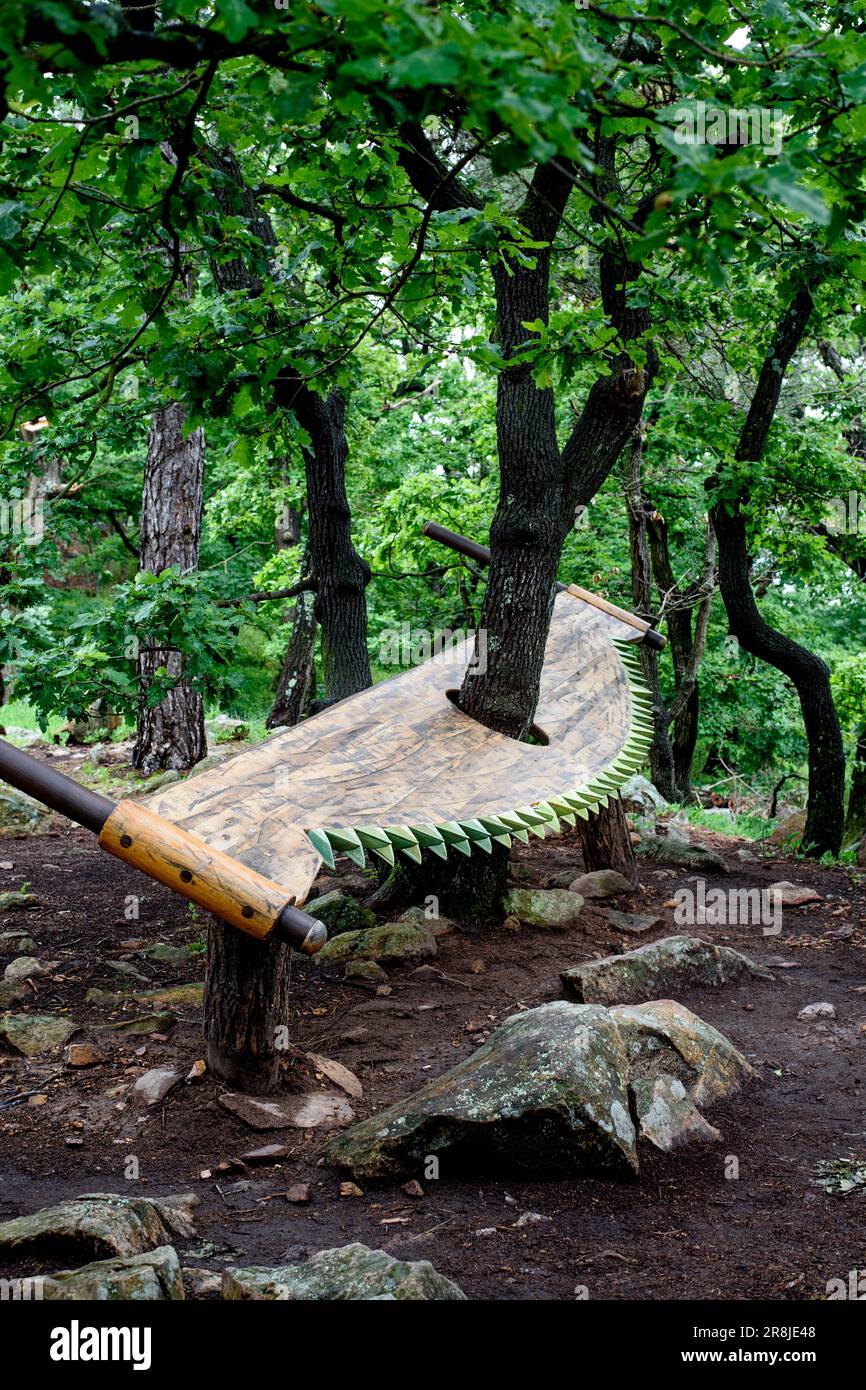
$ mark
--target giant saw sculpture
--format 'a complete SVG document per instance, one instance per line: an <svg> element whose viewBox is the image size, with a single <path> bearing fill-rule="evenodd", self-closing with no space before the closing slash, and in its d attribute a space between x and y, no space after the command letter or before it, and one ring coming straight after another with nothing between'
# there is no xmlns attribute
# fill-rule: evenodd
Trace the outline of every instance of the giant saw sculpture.
<svg viewBox="0 0 866 1390"><path fill-rule="evenodd" d="M97 833L101 847L250 934L265 940L273 933L312 954L326 940L323 926L301 909L323 863L331 868L340 853L363 867L368 854L393 866L397 854L420 863L423 852L468 855L555 831L605 807L624 781L643 764L652 736L651 701L641 682L636 643L663 645L664 640L640 619L575 586L558 586L547 644L532 741L522 743L484 727L461 711L455 698L473 651L473 638L344 701L193 778L170 785L141 800L112 803L0 740L0 776ZM426 534L486 564L490 560L485 548L432 524Z"/></svg>

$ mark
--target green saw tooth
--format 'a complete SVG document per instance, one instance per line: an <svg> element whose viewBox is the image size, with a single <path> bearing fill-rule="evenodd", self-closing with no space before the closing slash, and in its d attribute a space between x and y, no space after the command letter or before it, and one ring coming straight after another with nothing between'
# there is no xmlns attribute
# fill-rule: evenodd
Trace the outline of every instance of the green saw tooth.
<svg viewBox="0 0 866 1390"><path fill-rule="evenodd" d="M460 853L467 855L471 854L471 849L469 843L465 838L461 829L457 822L438 823L436 828L440 833L444 842L449 849L453 848Z"/></svg>
<svg viewBox="0 0 866 1390"><path fill-rule="evenodd" d="M410 826L409 828L416 839L424 848L435 848L436 846L443 847L443 837L433 824L422 824Z"/></svg>
<svg viewBox="0 0 866 1390"><path fill-rule="evenodd" d="M401 843L398 847L401 853L414 862L418 864L422 864L422 852L420 846L414 841L411 845Z"/></svg>
<svg viewBox="0 0 866 1390"><path fill-rule="evenodd" d="M491 839L486 835L478 835L473 828L472 835L470 841L472 848L478 848L487 853L492 853L492 846ZM460 823L468 826L472 822Z"/></svg>
<svg viewBox="0 0 866 1390"><path fill-rule="evenodd" d="M350 827L326 827L324 832L327 836L334 850L340 853L347 853L351 850L356 850L364 848L354 829Z"/></svg>
<svg viewBox="0 0 866 1390"><path fill-rule="evenodd" d="M515 838L525 845L528 845L529 841L529 834L527 828L515 828L511 832Z"/></svg>
<svg viewBox="0 0 866 1390"><path fill-rule="evenodd" d="M507 830L504 821L498 816L491 816L479 815L478 820L488 834L494 835L503 833Z"/></svg>
<svg viewBox="0 0 866 1390"><path fill-rule="evenodd" d="M340 851L360 868L362 869L366 867L366 861L365 852L363 846L359 845L356 847L348 847Z"/></svg>
<svg viewBox="0 0 866 1390"><path fill-rule="evenodd" d="M332 869L336 868L333 852L327 836L323 830L306 830L307 837L328 868Z"/></svg>
<svg viewBox="0 0 866 1390"><path fill-rule="evenodd" d="M458 822L464 833L464 837L471 841L479 841L483 839L489 839L488 832L479 820L471 818Z"/></svg>
<svg viewBox="0 0 866 1390"><path fill-rule="evenodd" d="M393 846L387 842L384 844L374 844L369 847L369 852L375 854L390 866L394 868L395 862L395 856Z"/></svg>
<svg viewBox="0 0 866 1390"><path fill-rule="evenodd" d="M542 813L546 815L547 821L555 833L560 833L561 828L559 823L559 819L556 812L549 801L542 801L537 803L537 807Z"/></svg>
<svg viewBox="0 0 866 1390"><path fill-rule="evenodd" d="M509 811L499 813L499 818L510 832L516 833L524 828L526 823L516 812Z"/></svg>
<svg viewBox="0 0 866 1390"><path fill-rule="evenodd" d="M516 807L516 813L520 816L524 823L531 828L545 823L547 818L544 814L535 808L525 805Z"/></svg>
<svg viewBox="0 0 866 1390"><path fill-rule="evenodd" d="M510 834L506 833L502 833L504 834L491 836L491 840L495 843L502 845L505 849L511 849L512 841Z"/></svg>
<svg viewBox="0 0 866 1390"><path fill-rule="evenodd" d="M354 827L356 835L364 847L371 850L375 850L382 846L390 846L390 841L384 830L377 826L364 825Z"/></svg>
<svg viewBox="0 0 866 1390"><path fill-rule="evenodd" d="M417 848L418 843L411 829L407 826L386 826L384 829L389 841L396 847L402 850L407 846L413 846Z"/></svg>

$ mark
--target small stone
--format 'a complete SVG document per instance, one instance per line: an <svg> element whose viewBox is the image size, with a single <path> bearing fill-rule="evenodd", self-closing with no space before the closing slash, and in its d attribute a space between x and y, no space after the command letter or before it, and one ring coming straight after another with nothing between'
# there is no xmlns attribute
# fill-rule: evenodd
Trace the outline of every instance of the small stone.
<svg viewBox="0 0 866 1390"><path fill-rule="evenodd" d="M662 1151L667 1152L682 1144L695 1141L718 1142L722 1134L705 1120L679 1078L663 1073L656 1076L636 1077L631 1084L640 1133Z"/></svg>
<svg viewBox="0 0 866 1390"><path fill-rule="evenodd" d="M484 961L480 959L476 959L471 962L469 969L471 973L475 975L483 974L486 970L486 966Z"/></svg>
<svg viewBox="0 0 866 1390"><path fill-rule="evenodd" d="M70 1044L65 1048L64 1059L67 1065L74 1068L83 1068L98 1065L106 1060L106 1055L93 1045L85 1043Z"/></svg>
<svg viewBox="0 0 866 1390"><path fill-rule="evenodd" d="M107 1030L126 1035L147 1035L158 1037L176 1024L176 1017L169 1013L156 1013L136 1017L105 1026ZM159 1039L165 1040L164 1036Z"/></svg>
<svg viewBox="0 0 866 1390"><path fill-rule="evenodd" d="M308 1204L311 1199L311 1191L309 1185L303 1182L297 1182L290 1185L286 1191L286 1200L292 1204Z"/></svg>
<svg viewBox="0 0 866 1390"><path fill-rule="evenodd" d="M425 1196L424 1190L420 1183L417 1179L411 1179L402 1185L402 1191L408 1196L415 1198L420 1198Z"/></svg>
<svg viewBox="0 0 866 1390"><path fill-rule="evenodd" d="M269 1098L251 1096L238 1093L221 1093L219 1103L253 1129L260 1130L274 1130L292 1127L306 1129L331 1129L343 1127L354 1119L354 1112L342 1095L329 1092L311 1092L311 1093Z"/></svg>
<svg viewBox="0 0 866 1390"><path fill-rule="evenodd" d="M46 966L35 957L23 955L18 957L7 965L4 972L4 979L10 983L15 983L26 979L35 978L48 973Z"/></svg>
<svg viewBox="0 0 866 1390"><path fill-rule="evenodd" d="M806 826L807 814L806 810L799 810L788 815L774 828L769 837L769 842L775 845L784 845L794 848L800 845Z"/></svg>
<svg viewBox="0 0 866 1390"><path fill-rule="evenodd" d="M373 960L381 964L394 963L415 963L434 958L437 953L436 939L433 934L409 922L395 922L364 930L346 931L328 941L313 959L321 965L348 962L353 959Z"/></svg>
<svg viewBox="0 0 866 1390"><path fill-rule="evenodd" d="M658 925L663 920L655 915L634 914L607 909L602 914L609 923L618 931L632 935L643 934Z"/></svg>
<svg viewBox="0 0 866 1390"><path fill-rule="evenodd" d="M398 921L411 923L430 933L436 938L453 934L459 931L458 923L449 918L438 916L431 917L427 915L425 909L419 906L413 906L402 913Z"/></svg>
<svg viewBox="0 0 866 1390"><path fill-rule="evenodd" d="M159 1301L184 1299L184 1293L178 1256L172 1246L164 1246L127 1258L112 1258L88 1264L79 1269L63 1271L43 1280L42 1297L46 1300L75 1301Z"/></svg>
<svg viewBox="0 0 866 1390"><path fill-rule="evenodd" d="M158 942L144 948L141 952L142 956L149 960L164 964L173 965L188 964L190 960L190 953L188 947L174 945L163 942Z"/></svg>
<svg viewBox="0 0 866 1390"><path fill-rule="evenodd" d="M183 1078L183 1073L173 1068L154 1068L137 1079L132 1091L132 1099L138 1105L148 1107L158 1104Z"/></svg>
<svg viewBox="0 0 866 1390"><path fill-rule="evenodd" d="M304 911L322 921L327 927L329 940L348 931L363 930L376 927L376 914L349 894L339 890L334 890L304 904Z"/></svg>
<svg viewBox="0 0 866 1390"><path fill-rule="evenodd" d="M25 910L39 907L40 903L38 896L29 892L17 891L0 892L0 913Z"/></svg>
<svg viewBox="0 0 866 1390"><path fill-rule="evenodd" d="M57 1052L78 1029L79 1025L69 1019L51 1015L10 1014L0 1019L0 1038L15 1050L29 1057L45 1052Z"/></svg>
<svg viewBox="0 0 866 1390"><path fill-rule="evenodd" d="M362 1198L364 1194L361 1188L353 1182L349 1181L340 1182L339 1192L340 1198Z"/></svg>
<svg viewBox="0 0 866 1390"><path fill-rule="evenodd" d="M217 1299L222 1297L222 1273L196 1267L183 1266L181 1271L185 1296L188 1299Z"/></svg>
<svg viewBox="0 0 866 1390"><path fill-rule="evenodd" d="M364 981L373 984L387 983L388 979L387 973L377 962L370 960L351 960L347 965L345 971L345 979Z"/></svg>
<svg viewBox="0 0 866 1390"><path fill-rule="evenodd" d="M357 1076L344 1065L337 1061L316 1053L307 1053L306 1056L318 1071L347 1093L359 1100L363 1095L363 1087Z"/></svg>
<svg viewBox="0 0 866 1390"><path fill-rule="evenodd" d="M779 902L783 908L803 905L807 903L821 901L821 895L816 891L808 886L798 885L788 881L780 881L770 885L768 893Z"/></svg>
<svg viewBox="0 0 866 1390"><path fill-rule="evenodd" d="M661 939L629 952L583 963L561 972L560 977L566 994L583 1002L607 1004L672 997L681 989L703 986L720 987L747 977L772 979L770 972L736 951L693 937L679 935Z"/></svg>
<svg viewBox="0 0 866 1390"><path fill-rule="evenodd" d="M536 1212L528 1211L521 1214L514 1224L515 1228L522 1228L533 1225L551 1222L551 1217Z"/></svg>
<svg viewBox="0 0 866 1390"><path fill-rule="evenodd" d="M802 1021L811 1022L822 1019L836 1019L836 1010L834 1004L827 1002L816 1002L805 1006L798 1013L797 1017Z"/></svg>
<svg viewBox="0 0 866 1390"><path fill-rule="evenodd" d="M583 874L568 885L569 891L577 893L585 899L596 899L635 893L635 886L624 875L613 869L603 869Z"/></svg>
<svg viewBox="0 0 866 1390"><path fill-rule="evenodd" d="M393 990L391 986L387 984L382 984L377 987L375 992L377 996L381 998L389 996L392 994Z"/></svg>
<svg viewBox="0 0 866 1390"><path fill-rule="evenodd" d="M270 1144L242 1154L241 1159L243 1163L251 1165L266 1164L278 1161L288 1156L290 1151L287 1146L279 1144Z"/></svg>
<svg viewBox="0 0 866 1390"><path fill-rule="evenodd" d="M550 889L512 888L504 895L503 904L506 915L514 915L524 924L541 928L563 929L577 924L584 904L583 897L566 889Z"/></svg>
<svg viewBox="0 0 866 1390"><path fill-rule="evenodd" d="M196 1234L191 1213L198 1199L190 1193L156 1199L100 1193L90 1193L0 1224L0 1249L6 1257L26 1258L32 1255L69 1258L78 1255L85 1259L94 1255L126 1257L147 1252L176 1238L187 1240Z"/></svg>
<svg viewBox="0 0 866 1390"><path fill-rule="evenodd" d="M521 924L519 918L510 913L503 919L502 926L504 930L512 932L519 932L521 929Z"/></svg>

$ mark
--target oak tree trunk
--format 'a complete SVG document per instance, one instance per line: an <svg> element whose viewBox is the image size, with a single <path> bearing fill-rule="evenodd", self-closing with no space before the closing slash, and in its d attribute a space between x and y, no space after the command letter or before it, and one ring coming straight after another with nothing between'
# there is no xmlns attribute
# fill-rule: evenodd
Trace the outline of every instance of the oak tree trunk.
<svg viewBox="0 0 866 1390"><path fill-rule="evenodd" d="M719 545L719 582L731 629L743 648L784 673L795 684L800 700L808 747L809 791L806 828L802 839L807 854L818 857L827 852L838 855L843 835L845 766L843 741L831 690L829 668L821 658L772 628L760 614L750 582L751 563L747 548L745 509L748 500L745 487L737 497L717 501L711 513ZM778 401L785 371L804 334L813 306L810 291L805 287L798 290L784 312L770 343L738 444L736 459L744 462L761 460Z"/></svg>
<svg viewBox="0 0 866 1390"><path fill-rule="evenodd" d="M309 713L309 708L316 695L315 653L317 626L314 609L315 597L313 591L303 591L296 600L292 630L272 706L266 721L268 728L296 725Z"/></svg>
<svg viewBox="0 0 866 1390"><path fill-rule="evenodd" d="M578 819L577 828L586 872L609 868L619 871L636 887L638 881L637 866L622 802L618 795L613 797L607 811L592 816L586 821Z"/></svg>
<svg viewBox="0 0 866 1390"><path fill-rule="evenodd" d="M261 1095L273 1089L278 1083L280 1052L288 1044L290 947L280 942L263 943L212 917L209 924L204 1006L204 1023L208 1069L226 1084L245 1092Z"/></svg>
<svg viewBox="0 0 866 1390"><path fill-rule="evenodd" d="M198 567L204 466L204 433L199 427L183 437L184 411L180 404L172 404L154 412L149 435L142 499L140 531L140 567L156 575L173 566L183 574ZM132 763L144 775L162 769L187 770L207 754L203 703L200 695L183 679L183 653L149 643L146 634L139 643L138 670L141 693ZM148 707L145 697L151 675L162 666L179 679L171 690L156 706Z"/></svg>

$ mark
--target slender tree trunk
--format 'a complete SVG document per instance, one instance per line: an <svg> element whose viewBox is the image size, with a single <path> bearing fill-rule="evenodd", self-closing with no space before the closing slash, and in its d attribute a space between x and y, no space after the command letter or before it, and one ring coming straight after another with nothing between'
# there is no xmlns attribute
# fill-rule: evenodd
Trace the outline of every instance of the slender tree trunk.
<svg viewBox="0 0 866 1390"><path fill-rule="evenodd" d="M861 727L857 737L852 767L847 813L844 830L844 843L849 844L860 839L866 832L866 725Z"/></svg>
<svg viewBox="0 0 866 1390"><path fill-rule="evenodd" d="M639 424L635 432L625 471L625 491L629 530L632 600L636 614L655 624L655 615L652 610L652 579L648 537L647 510L643 495L642 470L643 445L642 428ZM652 698L654 732L649 756L651 777L654 785L668 801L679 800L669 728L670 722L662 695L657 651L642 643L638 649L642 672Z"/></svg>
<svg viewBox="0 0 866 1390"><path fill-rule="evenodd" d="M311 437L311 447L304 451L309 515L309 543L311 568L316 584L314 613L321 630L321 664L327 702L334 703L371 686L372 678L367 643L366 587L370 578L370 567L354 548L351 535L351 514L346 493L345 472L348 449L344 426L345 402L341 391L333 391L324 399L304 386L298 393L293 407L299 420Z"/></svg>
<svg viewBox="0 0 866 1390"><path fill-rule="evenodd" d="M142 498L140 537L140 562L142 570L156 574L174 566L183 574L198 567L204 464L204 433L199 427L183 437L184 410L179 404L173 404L155 411L150 428ZM145 775L160 769L187 770L206 754L203 700L183 679L183 653L150 645L145 634L139 649L138 670L142 691L132 763ZM179 679L172 689L156 706L149 708L143 697L153 673L162 666Z"/></svg>
<svg viewBox="0 0 866 1390"><path fill-rule="evenodd" d="M795 684L800 700L808 746L809 788L806 829L802 840L808 854L818 857L827 852L838 855L843 835L845 766L843 742L831 691L829 668L821 658L773 629L761 616L751 586L744 509L748 502L745 488L738 497L717 501L711 514L719 545L719 583L732 631L744 649L782 671ZM784 312L766 355L737 449L738 461L760 461L777 405L785 371L804 334L813 307L810 290L801 287Z"/></svg>
<svg viewBox="0 0 866 1390"><path fill-rule="evenodd" d="M292 631L279 679L274 700L266 721L268 728L297 724L306 716L316 695L316 678L315 653L317 626L314 609L316 595L311 591L304 591L296 600Z"/></svg>

